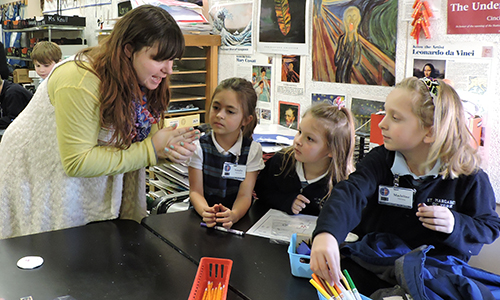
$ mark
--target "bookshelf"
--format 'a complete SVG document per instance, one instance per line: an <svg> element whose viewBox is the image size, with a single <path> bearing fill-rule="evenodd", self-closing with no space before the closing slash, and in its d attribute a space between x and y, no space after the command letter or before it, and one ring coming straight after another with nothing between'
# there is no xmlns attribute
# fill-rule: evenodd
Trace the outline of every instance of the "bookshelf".
<svg viewBox="0 0 500 300"><path fill-rule="evenodd" d="M166 116L167 118L198 114L200 115L200 123L205 123L210 104L211 96L218 83L218 47L221 43L221 39L220 35L204 35L184 34L186 48L184 55L181 59L174 61L173 72L171 76L171 97L169 109Z"/></svg>

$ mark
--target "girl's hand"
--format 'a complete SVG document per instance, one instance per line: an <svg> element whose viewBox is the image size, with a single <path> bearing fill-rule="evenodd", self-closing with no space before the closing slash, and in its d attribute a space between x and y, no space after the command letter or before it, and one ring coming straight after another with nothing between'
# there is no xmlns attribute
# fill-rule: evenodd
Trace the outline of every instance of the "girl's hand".
<svg viewBox="0 0 500 300"><path fill-rule="evenodd" d="M202 214L203 222L206 223L207 227L214 227L216 224L216 213L219 212L219 207L218 205L214 205L213 207L206 206L203 210Z"/></svg>
<svg viewBox="0 0 500 300"><path fill-rule="evenodd" d="M221 223L223 227L227 229L231 228L233 224L237 221L234 212L230 209L226 207L221 204L218 204L213 207L217 206L219 210L219 211L216 215L216 221L217 223Z"/></svg>
<svg viewBox="0 0 500 300"><path fill-rule="evenodd" d="M423 203L418 204L418 209L416 215L422 223L423 226L427 228L435 231L447 233L449 234L453 232L454 226L454 218L453 214L450 209L442 206L428 206Z"/></svg>
<svg viewBox="0 0 500 300"><path fill-rule="evenodd" d="M295 214L299 214L306 206L306 205L310 203L310 202L306 197L301 194L299 194L292 204L292 212Z"/></svg>
<svg viewBox="0 0 500 300"><path fill-rule="evenodd" d="M324 279L332 285L335 283L340 285L341 272L339 247L336 238L328 232L324 232L315 236L313 241L310 259L310 267L313 272Z"/></svg>
<svg viewBox="0 0 500 300"><path fill-rule="evenodd" d="M176 125L167 127L160 130L153 135L152 139L158 158L167 158L176 163L182 162L188 159L192 155L196 148L195 145L192 144L194 140L199 139L200 132L192 128L182 128L176 129Z"/></svg>

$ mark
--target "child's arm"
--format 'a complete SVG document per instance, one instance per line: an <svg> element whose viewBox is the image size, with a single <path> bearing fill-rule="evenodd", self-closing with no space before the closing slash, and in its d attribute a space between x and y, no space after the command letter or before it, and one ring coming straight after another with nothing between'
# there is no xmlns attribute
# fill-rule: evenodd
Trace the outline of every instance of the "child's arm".
<svg viewBox="0 0 500 300"><path fill-rule="evenodd" d="M191 167L188 168L189 183L189 187L190 191L189 194L191 203L197 212L203 219L203 220L207 225L207 227L212 227L216 225L215 215L215 211L214 207L209 207L208 203L204 197L203 180L203 174L202 170Z"/></svg>
<svg viewBox="0 0 500 300"><path fill-rule="evenodd" d="M240 185L237 197L231 209L221 206L220 212L216 213L217 219L217 223L222 223L222 227L229 228L246 214L252 203L252 194L258 174L258 170L253 172L247 172L245 179Z"/></svg>

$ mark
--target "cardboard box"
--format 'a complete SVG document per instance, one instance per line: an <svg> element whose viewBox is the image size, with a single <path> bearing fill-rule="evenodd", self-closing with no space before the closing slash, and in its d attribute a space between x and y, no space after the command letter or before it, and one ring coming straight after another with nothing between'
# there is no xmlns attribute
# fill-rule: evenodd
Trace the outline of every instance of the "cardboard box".
<svg viewBox="0 0 500 300"><path fill-rule="evenodd" d="M16 83L31 83L32 81L30 77L29 79L29 70L27 69L15 69L13 72L13 82Z"/></svg>
<svg viewBox="0 0 500 300"><path fill-rule="evenodd" d="M165 125L166 127L171 126L175 124L177 124L178 128L188 127L192 126L196 126L200 125L200 114L191 114L193 115L188 115L179 117L171 118L166 118L165 121Z"/></svg>

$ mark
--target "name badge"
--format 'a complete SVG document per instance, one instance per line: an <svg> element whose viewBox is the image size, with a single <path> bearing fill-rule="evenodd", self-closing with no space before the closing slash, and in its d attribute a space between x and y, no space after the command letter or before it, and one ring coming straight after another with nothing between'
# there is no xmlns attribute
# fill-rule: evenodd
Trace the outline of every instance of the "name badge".
<svg viewBox="0 0 500 300"><path fill-rule="evenodd" d="M379 186L378 204L400 207L411 209L413 205L413 197L415 190L413 189L397 187L387 186Z"/></svg>
<svg viewBox="0 0 500 300"><path fill-rule="evenodd" d="M228 162L225 162L223 168L222 174L222 178L227 179L232 179L241 181L245 181L244 180L246 176L246 165L240 165Z"/></svg>

